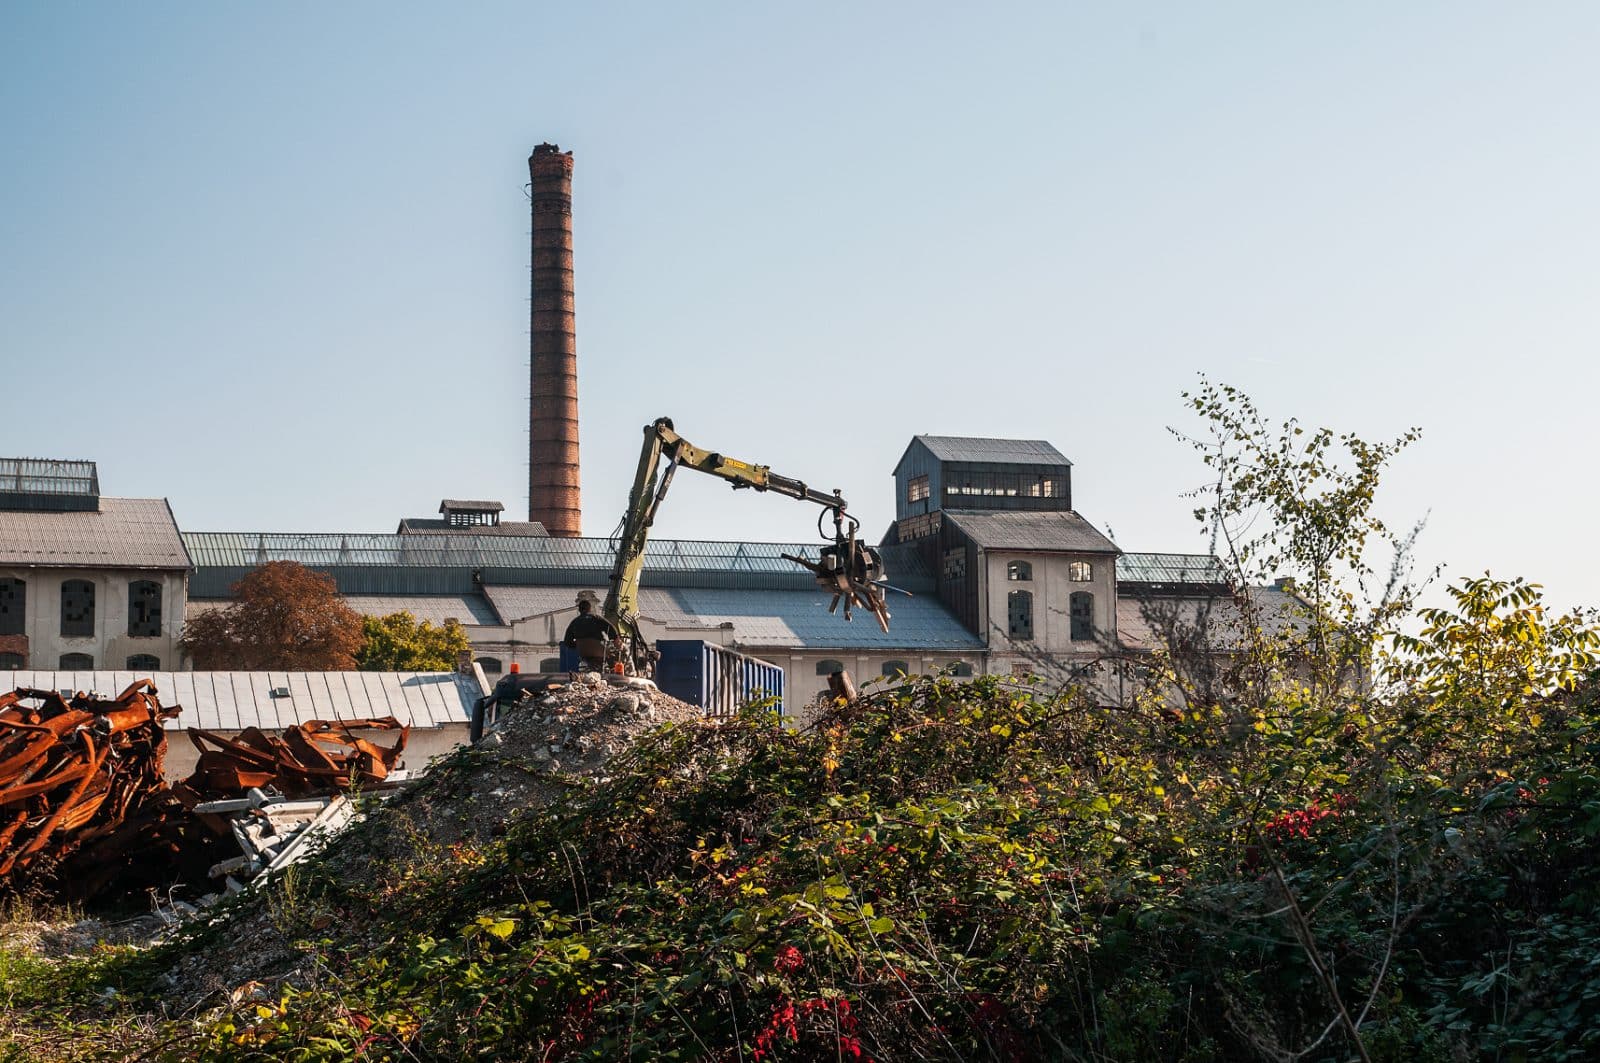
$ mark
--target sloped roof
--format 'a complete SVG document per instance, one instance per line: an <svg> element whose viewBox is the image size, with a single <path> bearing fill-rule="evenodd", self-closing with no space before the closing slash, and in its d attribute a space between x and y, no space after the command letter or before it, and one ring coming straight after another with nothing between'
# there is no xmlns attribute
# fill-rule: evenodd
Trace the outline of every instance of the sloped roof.
<svg viewBox="0 0 1600 1063"><path fill-rule="evenodd" d="M951 510L943 510L945 519L951 522L984 549L1102 553L1119 553L1117 546L1074 511L1029 511Z"/></svg>
<svg viewBox="0 0 1600 1063"><path fill-rule="evenodd" d="M1131 553L1122 553L1116 562L1117 577L1120 583L1211 585L1227 583L1228 573L1220 558L1207 554Z"/></svg>
<svg viewBox="0 0 1600 1063"><path fill-rule="evenodd" d="M426 621L436 626L442 626L446 620L453 618L464 625L495 625L500 622L490 604L479 595L347 595L342 599L350 608L365 616L380 617L403 611L411 613L418 622Z"/></svg>
<svg viewBox="0 0 1600 1063"><path fill-rule="evenodd" d="M892 616L889 633L884 633L870 614L858 611L850 622L843 620L842 609L832 615L827 611L831 596L819 591L714 589L642 587L640 591L640 614L646 622L686 631L709 630L731 623L736 646L749 649L810 648L976 651L982 649L982 641L968 630L932 596L889 595L888 604ZM506 622L573 609L578 588L570 586L488 586L484 593ZM604 584L591 589L603 597Z"/></svg>
<svg viewBox="0 0 1600 1063"><path fill-rule="evenodd" d="M941 461L1060 466L1072 463L1046 440L1022 440L981 437L962 437L927 435L916 435L913 440L923 444L935 458Z"/></svg>
<svg viewBox="0 0 1600 1063"><path fill-rule="evenodd" d="M189 570L193 565L166 500L101 498L98 510L55 512L27 511L0 511L0 566Z"/></svg>
<svg viewBox="0 0 1600 1063"><path fill-rule="evenodd" d="M474 677L448 672L265 672L179 671L175 672L0 670L0 692L26 687L56 690L91 691L115 697L138 679L152 678L163 706L182 706L182 713L164 725L171 732L193 727L234 732L252 726L273 730L312 720L362 719L393 715L406 725L422 728L469 722L473 702L482 694ZM290 697L272 697L272 689L289 688Z"/></svg>
<svg viewBox="0 0 1600 1063"><path fill-rule="evenodd" d="M1176 597L1143 597L1119 593L1117 604L1118 640L1130 650L1147 651L1168 647L1170 634L1185 643L1200 640L1218 650L1231 651L1244 645L1244 614L1239 603L1228 594ZM1249 588L1246 593L1257 612L1256 620L1270 637L1305 626L1305 606L1292 595L1272 587Z"/></svg>

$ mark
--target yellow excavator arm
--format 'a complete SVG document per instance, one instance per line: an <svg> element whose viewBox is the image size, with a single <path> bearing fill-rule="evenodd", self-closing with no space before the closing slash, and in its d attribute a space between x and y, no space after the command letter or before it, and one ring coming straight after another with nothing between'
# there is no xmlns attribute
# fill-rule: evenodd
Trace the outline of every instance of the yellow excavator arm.
<svg viewBox="0 0 1600 1063"><path fill-rule="evenodd" d="M782 556L812 571L819 585L833 594L830 613L843 603L845 619L850 619L853 605L871 611L884 631L888 631L889 615L884 601L883 566L876 550L857 539L858 522L847 514L847 504L838 491L826 493L811 488L802 481L772 473L768 466L749 463L695 446L678 434L669 418L661 418L644 428L644 441L603 608L603 616L616 628L626 668L641 673L648 670L649 652L638 631L638 594L649 530L679 465L725 479L736 489L771 491L822 506L834 521L834 541L822 548L818 563L786 554Z"/></svg>

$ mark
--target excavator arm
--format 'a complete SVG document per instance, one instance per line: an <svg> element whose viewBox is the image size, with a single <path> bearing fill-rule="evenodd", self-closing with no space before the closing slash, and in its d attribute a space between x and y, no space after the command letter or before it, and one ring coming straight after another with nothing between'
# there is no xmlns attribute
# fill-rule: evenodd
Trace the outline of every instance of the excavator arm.
<svg viewBox="0 0 1600 1063"><path fill-rule="evenodd" d="M616 629L631 671L645 671L649 653L638 630L638 594L649 531L678 467L682 466L727 480L733 488L770 491L822 506L834 519L834 540L822 549L820 562L782 555L813 572L819 585L835 594L830 613L843 601L847 620L854 605L868 609L887 632L889 618L882 591L883 567L877 551L856 539L857 522L847 514L847 504L838 491L823 493L800 481L771 472L768 466L749 463L695 446L677 433L670 418L661 418L644 428L644 442L624 521L602 614Z"/></svg>

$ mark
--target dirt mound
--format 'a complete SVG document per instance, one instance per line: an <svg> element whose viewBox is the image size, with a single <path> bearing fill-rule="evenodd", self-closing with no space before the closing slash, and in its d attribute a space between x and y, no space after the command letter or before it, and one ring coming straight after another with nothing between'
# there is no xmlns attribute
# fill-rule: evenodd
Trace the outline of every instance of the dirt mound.
<svg viewBox="0 0 1600 1063"><path fill-rule="evenodd" d="M645 732L661 724L704 720L703 711L645 684L621 683L585 672L504 710L480 742L437 758L424 773L378 804L330 845L321 870L296 871L295 876L329 874L368 897L369 911L325 907L294 881L244 893L204 934L205 943L188 951L160 982L172 993L165 1003L169 1014L184 1014L224 999L272 992L283 981L302 983L317 977L311 954L294 946L297 940L332 936L359 943L374 913L417 865L457 848L482 844L500 836L517 817L548 806L572 789L606 778L609 760Z"/></svg>

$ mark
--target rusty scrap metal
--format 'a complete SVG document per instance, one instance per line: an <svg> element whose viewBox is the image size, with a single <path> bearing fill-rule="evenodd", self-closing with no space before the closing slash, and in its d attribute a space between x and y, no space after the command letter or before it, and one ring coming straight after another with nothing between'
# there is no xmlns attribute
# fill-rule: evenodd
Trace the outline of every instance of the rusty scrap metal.
<svg viewBox="0 0 1600 1063"><path fill-rule="evenodd" d="M280 737L251 726L232 739L210 731L191 728L186 732L200 754L194 772L174 789L179 799L190 810L209 798L245 795L249 790L270 787L289 797L329 795L357 785L366 789L391 788L394 784L388 780L406 744L410 728L392 716L375 719L332 721L315 720L285 728ZM357 730L399 730L398 740L387 748L352 734Z"/></svg>
<svg viewBox="0 0 1600 1063"><path fill-rule="evenodd" d="M135 682L114 700L80 692L70 698L57 691L26 688L0 694L0 886L10 886L32 867L59 864L81 850L104 851L110 842L118 852L150 842L160 829L159 818L142 820L130 830L130 817L166 795L162 769L166 746L162 723L182 710L161 707L154 685L147 679Z"/></svg>

